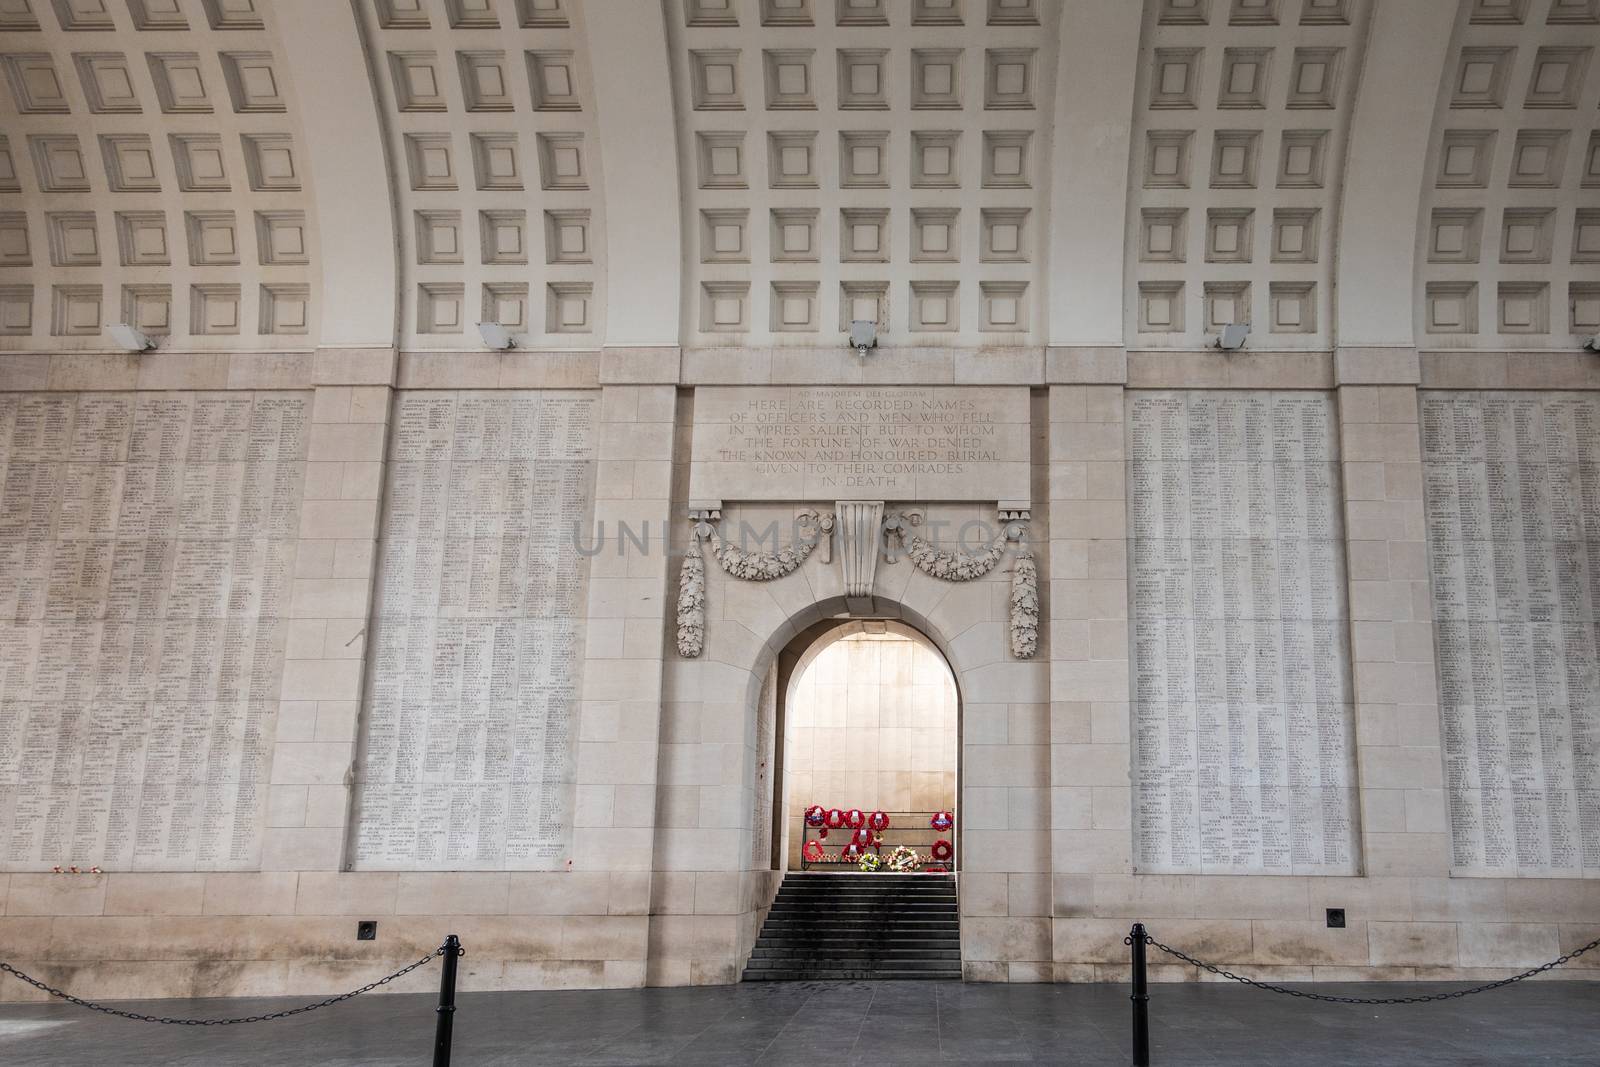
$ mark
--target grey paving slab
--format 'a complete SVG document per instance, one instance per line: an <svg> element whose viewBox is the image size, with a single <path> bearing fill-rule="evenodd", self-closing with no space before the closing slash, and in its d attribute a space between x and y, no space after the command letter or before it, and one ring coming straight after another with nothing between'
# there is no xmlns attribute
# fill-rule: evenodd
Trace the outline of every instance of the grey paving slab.
<svg viewBox="0 0 1600 1067"><path fill-rule="evenodd" d="M679 989L466 994L459 1000L454 1063L459 1067L511 1067L515 1065L695 1065L992 1064L1126 1065L1129 1047L1127 987L1078 985L984 986L939 982L804 982ZM1461 1000L1414 1006L1356 1006L1321 1004L1220 984L1156 985L1151 1003L1153 1062L1158 1065L1342 1067L1393 1064L1409 1067L1593 1067L1600 1064L1600 983L1544 980ZM8 1067L84 1063L116 1067L395 1067L429 1063L434 1016L431 996L371 995L327 1010L276 1022L232 1027L157 1027L56 1004L0 1005L0 1063ZM293 1006L294 1001L259 999L127 1002L118 1006L188 1017L247 1014ZM1339 985L1317 990L1359 996L1393 996L1454 987L1414 985Z"/></svg>

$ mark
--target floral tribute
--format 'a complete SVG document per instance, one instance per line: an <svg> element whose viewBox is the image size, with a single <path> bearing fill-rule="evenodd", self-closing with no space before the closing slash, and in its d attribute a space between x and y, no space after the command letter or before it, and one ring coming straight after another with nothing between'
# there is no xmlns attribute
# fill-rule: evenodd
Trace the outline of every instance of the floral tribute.
<svg viewBox="0 0 1600 1067"><path fill-rule="evenodd" d="M921 866L922 858L914 849L908 846L902 845L896 847L884 863L888 870L903 873L914 872Z"/></svg>
<svg viewBox="0 0 1600 1067"><path fill-rule="evenodd" d="M940 837L933 844L931 853L920 853L912 846L901 844L885 855L884 832L890 828L890 814L882 810L864 811L858 808L825 807L821 804L811 804L804 809L803 818L807 829L816 831L815 836L803 844L802 855L807 863L843 863L857 865L864 874L882 871L906 873L924 870L943 873L948 870L954 849L951 840ZM954 827L954 815L947 810L931 815L929 825L942 835ZM830 829L845 831L839 852L831 851L825 846Z"/></svg>

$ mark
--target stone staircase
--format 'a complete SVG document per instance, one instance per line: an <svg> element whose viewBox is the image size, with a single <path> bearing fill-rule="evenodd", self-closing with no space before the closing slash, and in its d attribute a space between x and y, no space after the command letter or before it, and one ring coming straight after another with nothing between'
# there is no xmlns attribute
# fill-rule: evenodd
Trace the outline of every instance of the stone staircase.
<svg viewBox="0 0 1600 1067"><path fill-rule="evenodd" d="M953 875L924 874L910 875L790 872L786 875L745 970L744 981L863 979L961 979L961 967L957 891Z"/></svg>

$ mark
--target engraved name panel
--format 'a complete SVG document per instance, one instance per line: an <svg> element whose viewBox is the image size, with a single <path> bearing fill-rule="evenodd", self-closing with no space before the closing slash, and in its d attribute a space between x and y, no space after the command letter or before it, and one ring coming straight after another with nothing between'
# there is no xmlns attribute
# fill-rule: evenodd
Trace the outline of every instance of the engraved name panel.
<svg viewBox="0 0 1600 1067"><path fill-rule="evenodd" d="M1130 400L1128 475L1134 696L1133 733L1135 862L1139 871L1173 873L1356 874L1353 720L1335 415L1330 397L1306 393L1176 391L1140 394Z"/></svg>
<svg viewBox="0 0 1600 1067"><path fill-rule="evenodd" d="M0 870L36 871L59 865L129 870L226 870L258 867L304 474L309 396L293 392L149 393L0 394L0 790Z"/></svg>
<svg viewBox="0 0 1600 1067"><path fill-rule="evenodd" d="M1446 792L1452 839L1452 869L1462 875L1600 877L1600 659L1597 655L1596 605L1600 603L1600 401L1591 396L1554 393L1433 393L1422 397L1423 465Z"/></svg>
<svg viewBox="0 0 1600 1067"><path fill-rule="evenodd" d="M593 394L560 391L406 392L397 401L380 544L371 660L358 771L353 861L365 869L560 870L570 857L575 784L577 708L588 568L579 546L590 543L597 404Z"/></svg>

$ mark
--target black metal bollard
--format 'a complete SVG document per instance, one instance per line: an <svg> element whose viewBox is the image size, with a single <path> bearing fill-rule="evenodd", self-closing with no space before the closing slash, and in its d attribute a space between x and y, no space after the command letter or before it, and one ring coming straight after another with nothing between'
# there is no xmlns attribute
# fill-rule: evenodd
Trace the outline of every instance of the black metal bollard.
<svg viewBox="0 0 1600 1067"><path fill-rule="evenodd" d="M1150 1067L1150 1054L1148 1020L1148 991L1146 961L1146 930L1142 923L1133 923L1128 940L1131 947L1132 1057L1133 1067Z"/></svg>
<svg viewBox="0 0 1600 1067"><path fill-rule="evenodd" d="M451 1053L458 957L463 954L458 936L454 933L447 935L443 948L443 964L441 973L439 1003L436 1009L437 1016L433 1063L434 1067L450 1067Z"/></svg>

